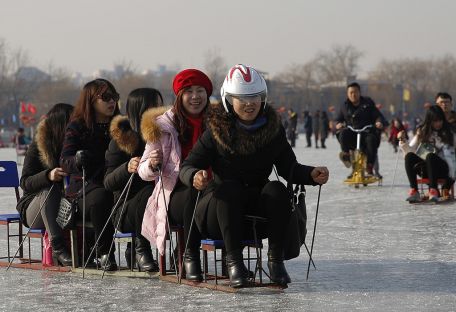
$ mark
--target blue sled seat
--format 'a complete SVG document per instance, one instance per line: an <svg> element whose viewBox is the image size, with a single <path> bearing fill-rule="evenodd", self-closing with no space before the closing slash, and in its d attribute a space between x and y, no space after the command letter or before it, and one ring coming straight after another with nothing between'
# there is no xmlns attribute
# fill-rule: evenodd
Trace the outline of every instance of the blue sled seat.
<svg viewBox="0 0 456 312"><path fill-rule="evenodd" d="M114 239L117 243L117 247L118 261L119 265L118 267L120 271L121 258L120 251L120 243L131 243L131 251L130 262L129 264L127 259L127 267L129 267L130 271L134 271L133 270L135 266L134 255L135 245L134 238L136 237L136 233L132 232L124 233L120 232L116 232L113 236Z"/></svg>
<svg viewBox="0 0 456 312"><path fill-rule="evenodd" d="M222 276L227 277L226 266L226 256L225 245L223 240L218 240L206 239L201 241L201 248L203 252L203 275L205 283L208 277L208 259L207 252L212 250L214 261L214 268L215 272L214 277L215 283L218 284L217 262L222 262ZM262 251L263 245L261 240L257 241L253 240L244 240L240 242L243 247L247 247L248 257L243 259L247 261L247 267L250 272L251 260L255 260L255 270L254 279L258 271L260 274L260 283L262 283ZM256 252L256 257L252 257L251 254L250 248L255 248ZM217 250L221 250L222 255L221 259L217 259Z"/></svg>
<svg viewBox="0 0 456 312"><path fill-rule="evenodd" d="M30 229L27 235L28 241L28 260L29 264L34 263L38 263L42 262L43 256L44 237L46 229ZM40 243L41 259L32 259L31 254L31 247L30 238L38 238L40 239Z"/></svg>
<svg viewBox="0 0 456 312"><path fill-rule="evenodd" d="M13 237L18 237L18 243L20 244L22 237L22 226L20 218L20 215L17 213L14 213L10 214L0 214L0 225L6 225L7 229L7 256L4 256L0 257L0 259L8 259L8 263L9 262L11 257L10 250L10 238ZM10 231L10 224L18 224L18 233L16 234L11 234ZM20 257L23 257L22 247L20 250Z"/></svg>

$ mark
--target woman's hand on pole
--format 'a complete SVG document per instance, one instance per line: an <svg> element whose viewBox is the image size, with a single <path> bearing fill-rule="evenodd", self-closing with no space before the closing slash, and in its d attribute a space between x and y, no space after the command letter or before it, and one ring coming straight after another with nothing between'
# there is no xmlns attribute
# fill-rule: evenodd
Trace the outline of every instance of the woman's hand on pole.
<svg viewBox="0 0 456 312"><path fill-rule="evenodd" d="M129 173L137 173L137 169L139 165L140 159L140 157L132 157L128 163L127 169Z"/></svg>
<svg viewBox="0 0 456 312"><path fill-rule="evenodd" d="M49 172L47 176L50 181L53 182L58 182L62 181L63 177L67 176L68 174L64 172L62 168L58 167L50 171Z"/></svg>
<svg viewBox="0 0 456 312"><path fill-rule="evenodd" d="M157 170L162 163L163 157L161 150L162 149L158 149L151 151L151 153L149 155L149 167L153 170Z"/></svg>
<svg viewBox="0 0 456 312"><path fill-rule="evenodd" d="M326 168L328 167L316 167L312 170L311 175L312 179L317 183L321 185L321 184L325 184L328 181L329 177L329 170Z"/></svg>
<svg viewBox="0 0 456 312"><path fill-rule="evenodd" d="M193 181L193 185L196 189L200 191L204 190L207 186L209 182L208 178L208 174L207 171L203 170L199 170L194 176Z"/></svg>

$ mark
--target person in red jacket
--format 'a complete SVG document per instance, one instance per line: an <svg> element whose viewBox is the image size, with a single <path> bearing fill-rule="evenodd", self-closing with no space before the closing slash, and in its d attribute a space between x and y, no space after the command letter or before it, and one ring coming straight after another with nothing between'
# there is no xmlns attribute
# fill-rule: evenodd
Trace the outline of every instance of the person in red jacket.
<svg viewBox="0 0 456 312"><path fill-rule="evenodd" d="M402 122L399 118L394 118L392 121L390 131L388 142L392 145L395 153L397 153L399 144L398 135L401 131L404 131L404 139L408 139L407 133L405 128Z"/></svg>

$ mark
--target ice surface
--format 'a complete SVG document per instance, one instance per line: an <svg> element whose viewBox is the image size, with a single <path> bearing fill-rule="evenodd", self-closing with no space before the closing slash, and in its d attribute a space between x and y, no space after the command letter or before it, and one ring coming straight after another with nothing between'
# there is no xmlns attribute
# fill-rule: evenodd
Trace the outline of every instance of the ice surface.
<svg viewBox="0 0 456 312"><path fill-rule="evenodd" d="M6 272L4 268L0 268L0 311L156 311L168 310L267 311L351 311L355 310L382 311L456 311L456 204L440 205L411 205L405 202L408 186L402 158L398 158L398 168L393 188L392 183L396 159L391 147L384 141L380 148L380 171L384 177L383 186L370 186L357 189L341 183L349 172L338 159L339 147L336 140L330 138L326 149L305 148L302 136L297 142L295 151L300 162L311 165L326 165L330 170L330 181L322 189L314 252L314 260L318 270L311 269L309 280L306 282L307 256L303 247L300 258L286 262L287 267L293 282L283 292L264 289L247 289L235 294L231 294L162 282L156 279L104 278L90 276L83 280L80 275L72 273L57 273L15 269ZM310 247L315 212L318 187L308 187L307 199L309 220L307 243ZM13 191L0 190L0 213L13 212L15 200ZM0 149L0 160L15 160L14 149ZM5 227L0 227L0 250L5 250ZM39 252L35 244L35 255Z"/></svg>

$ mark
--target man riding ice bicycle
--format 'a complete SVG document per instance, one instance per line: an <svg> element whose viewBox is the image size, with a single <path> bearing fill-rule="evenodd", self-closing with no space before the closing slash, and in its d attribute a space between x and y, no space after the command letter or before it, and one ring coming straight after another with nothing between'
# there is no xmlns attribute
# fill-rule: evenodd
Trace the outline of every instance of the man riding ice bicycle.
<svg viewBox="0 0 456 312"><path fill-rule="evenodd" d="M376 125L371 128L361 134L361 149L367 153L367 163L366 170L368 175L373 175L373 169L377 154L378 147L380 143L380 138L381 130L387 123L381 112L377 109L373 100L368 97L361 96L359 83L354 82L347 85L347 99L341 106L337 118L335 119L338 132L337 137L341 146L340 158L347 168L351 167L350 150L356 149L356 133L345 127L350 126L356 129L360 129L367 125Z"/></svg>

